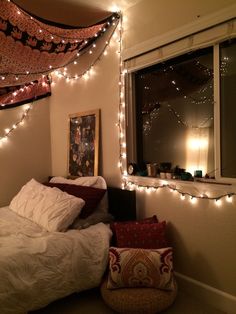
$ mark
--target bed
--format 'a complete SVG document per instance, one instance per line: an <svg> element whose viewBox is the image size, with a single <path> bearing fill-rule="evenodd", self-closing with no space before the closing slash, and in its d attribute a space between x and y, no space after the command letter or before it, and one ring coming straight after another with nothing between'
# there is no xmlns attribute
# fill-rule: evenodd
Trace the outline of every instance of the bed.
<svg viewBox="0 0 236 314"><path fill-rule="evenodd" d="M85 177L76 184L81 188L79 194L83 193L83 198L79 197L77 189L76 196L65 192L65 187L74 186L76 181L63 183L64 178L59 182L54 181L44 185L39 183L32 179L24 186L7 207L0 207L0 314L21 314L41 308L53 301L71 294L99 286L103 275L107 267L108 254L112 233L108 223L112 213L114 220L135 219L135 193L114 188L107 188L104 179L100 177L91 177L87 183ZM101 188L107 191L97 198L93 195ZM91 212L91 205L97 207ZM47 195L46 202L43 196ZM86 207L86 211L81 210Z"/></svg>

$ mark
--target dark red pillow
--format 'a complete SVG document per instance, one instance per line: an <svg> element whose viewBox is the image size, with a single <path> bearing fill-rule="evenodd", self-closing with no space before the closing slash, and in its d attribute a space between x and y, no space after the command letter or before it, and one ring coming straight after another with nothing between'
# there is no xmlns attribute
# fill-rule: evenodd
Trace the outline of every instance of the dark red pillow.
<svg viewBox="0 0 236 314"><path fill-rule="evenodd" d="M95 210L106 191L105 189L101 189L87 186L81 186L77 185L65 184L65 189L63 190L69 194L70 194L83 199L85 202L85 204L79 216L79 217L84 219L88 217Z"/></svg>
<svg viewBox="0 0 236 314"><path fill-rule="evenodd" d="M48 182L50 183L45 183L46 186L55 187L56 187L65 192L71 195L75 196L84 200L85 204L79 216L80 218L84 219L88 217L95 210L106 191L105 189L101 189L88 186L85 186L70 184L52 183Z"/></svg>
<svg viewBox="0 0 236 314"><path fill-rule="evenodd" d="M64 183L58 183L44 182L43 184L46 186L54 188L52 187L55 187L61 190L62 191L64 191L65 185Z"/></svg>
<svg viewBox="0 0 236 314"><path fill-rule="evenodd" d="M115 227L119 224L123 224L121 225L128 224L135 224L152 223L157 223L158 221L157 217L158 216L154 215L153 216L145 218L138 220L133 220L118 222L114 222L110 224L110 227L113 233L113 241L114 247L116 242Z"/></svg>
<svg viewBox="0 0 236 314"><path fill-rule="evenodd" d="M157 249L167 247L168 245L166 237L166 221L156 223L140 223L136 224L132 223L128 224L129 223L123 223L125 224L120 223L114 224L115 236L116 242L116 246L122 248L136 248L153 249Z"/></svg>

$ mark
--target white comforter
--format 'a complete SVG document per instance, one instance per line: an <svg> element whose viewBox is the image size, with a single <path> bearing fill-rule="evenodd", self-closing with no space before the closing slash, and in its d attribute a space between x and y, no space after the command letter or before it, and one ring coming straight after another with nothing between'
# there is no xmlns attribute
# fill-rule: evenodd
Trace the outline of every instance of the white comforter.
<svg viewBox="0 0 236 314"><path fill-rule="evenodd" d="M81 231L73 230L65 232L49 232L36 224L17 215L6 206L0 209L0 314L7 314L9 313L16 314L22 313L42 307L46 305L52 301L70 294L98 286L107 265L109 242L111 234L110 228L102 223L90 227Z"/></svg>

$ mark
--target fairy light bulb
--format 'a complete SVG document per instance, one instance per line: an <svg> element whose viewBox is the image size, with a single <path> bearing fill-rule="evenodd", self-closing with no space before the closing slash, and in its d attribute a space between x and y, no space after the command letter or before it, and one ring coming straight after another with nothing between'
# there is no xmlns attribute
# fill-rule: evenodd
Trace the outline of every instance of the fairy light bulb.
<svg viewBox="0 0 236 314"><path fill-rule="evenodd" d="M137 186L137 190L139 191L143 191L143 187L138 185Z"/></svg>
<svg viewBox="0 0 236 314"><path fill-rule="evenodd" d="M218 205L218 207L222 205L222 203L221 199L215 199L215 203L217 207Z"/></svg>
<svg viewBox="0 0 236 314"><path fill-rule="evenodd" d="M185 199L185 195L183 194L184 193L180 194L180 199L183 200Z"/></svg>
<svg viewBox="0 0 236 314"><path fill-rule="evenodd" d="M190 201L192 204L196 204L197 200L197 198L193 196L191 196Z"/></svg>
<svg viewBox="0 0 236 314"><path fill-rule="evenodd" d="M121 111L119 114L119 117L122 121L124 119L124 115Z"/></svg>
<svg viewBox="0 0 236 314"><path fill-rule="evenodd" d="M226 200L227 202L232 203L233 199L231 195L227 195Z"/></svg>
<svg viewBox="0 0 236 314"><path fill-rule="evenodd" d="M151 189L148 187L147 186L145 190L147 194L150 194L151 193Z"/></svg>

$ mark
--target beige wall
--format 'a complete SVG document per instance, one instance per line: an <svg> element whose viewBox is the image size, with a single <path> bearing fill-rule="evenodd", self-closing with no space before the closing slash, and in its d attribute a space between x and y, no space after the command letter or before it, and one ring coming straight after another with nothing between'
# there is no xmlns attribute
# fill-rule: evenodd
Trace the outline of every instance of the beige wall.
<svg viewBox="0 0 236 314"><path fill-rule="evenodd" d="M117 43L113 40L111 47L107 49L108 55L103 57L94 67L94 75L88 80L81 79L72 83L67 83L62 79L55 79L56 84L53 90L53 96L50 100L51 116L51 131L52 153L52 175L68 175L68 128L69 124L68 119L69 114L84 112L99 108L101 113L100 126L100 143L99 166L99 173L104 175L110 185L116 185L120 183L119 169L117 166L119 155L118 135L116 123L118 118L118 108L119 100L118 95L119 69L117 49ZM73 73L80 73L81 69L79 69ZM67 72L70 73L70 67Z"/></svg>
<svg viewBox="0 0 236 314"><path fill-rule="evenodd" d="M235 4L235 0L199 0L201 1L193 0L186 1L182 0L177 1L175 0L143 0L133 7L132 7L125 12L124 22L125 34L124 43L125 49L131 48L144 42L148 42L152 38L160 37L160 38L166 34L174 34L178 29L182 30L187 25L191 26L193 22L199 29L200 22L204 23L211 14L211 17L209 23L213 23L217 14L220 10L224 10L231 5ZM193 30L189 26L189 31ZM157 46L160 42L156 42Z"/></svg>
<svg viewBox="0 0 236 314"><path fill-rule="evenodd" d="M213 201L201 200L194 205L187 201L181 201L168 191L163 190L157 195L148 195L142 192L137 192L138 216L142 217L157 214L160 220L164 219L168 221L168 233L175 252L175 267L177 271L192 278L233 295L236 295L235 273L236 257L236 223L235 199L233 204L229 204L224 201L222 208L217 208ZM115 48L111 48L109 55L101 60L94 68L97 76L88 81L80 81L71 86L62 81L53 88L53 95L50 99L51 119L52 165L52 175L67 175L67 170L68 118L68 114L101 108L101 135L100 172L106 179L109 185L119 186L121 179L117 164L119 156L119 144L116 124L118 111L118 63ZM234 1L227 0L215 1L211 0L205 1L168 1L144 0L124 13L125 24L124 43L126 49L159 35L195 21L198 14L204 17L208 14L223 8L226 4L231 5Z"/></svg>
<svg viewBox="0 0 236 314"><path fill-rule="evenodd" d="M24 124L12 132L8 139L8 141L0 146L0 206L7 205L15 194L18 192L22 185L26 183L29 179L34 178L41 181L45 180L51 172L50 130L49 119L49 109L48 98L46 98L35 102L26 119ZM22 106L14 109L9 109L0 111L0 120L1 132L0 136L4 135L4 129L9 128L21 118L22 114Z"/></svg>

